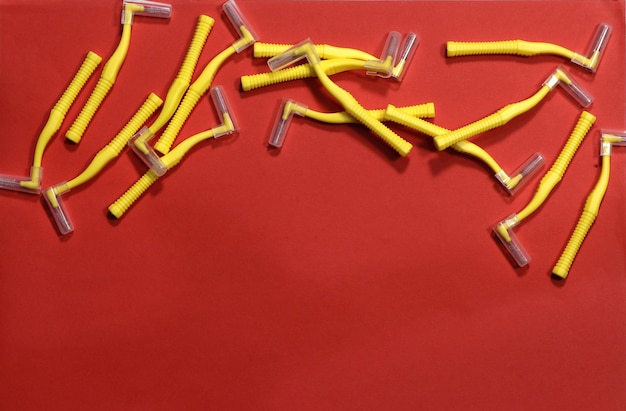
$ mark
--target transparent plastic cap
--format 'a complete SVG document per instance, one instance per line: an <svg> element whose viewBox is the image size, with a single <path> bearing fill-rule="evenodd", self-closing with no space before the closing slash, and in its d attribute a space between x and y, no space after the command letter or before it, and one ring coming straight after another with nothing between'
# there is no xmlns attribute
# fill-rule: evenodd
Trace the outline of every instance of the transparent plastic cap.
<svg viewBox="0 0 626 411"><path fill-rule="evenodd" d="M571 61L593 72L596 71L608 43L613 28L608 24L602 22L598 27L595 33L592 44L591 49L587 55L588 56L582 56L577 53L572 57Z"/></svg>
<svg viewBox="0 0 626 411"><path fill-rule="evenodd" d="M129 140L128 145L131 149L153 172L159 176L163 175L167 172L168 168L162 161L160 157L154 149L147 143L155 136L148 127L144 126Z"/></svg>
<svg viewBox="0 0 626 411"><path fill-rule="evenodd" d="M232 44L236 51L238 53L255 43L258 39L258 36L238 7L234 0L229 0L223 4L223 10L240 37L239 39Z"/></svg>
<svg viewBox="0 0 626 411"><path fill-rule="evenodd" d="M268 145L277 148L282 147L290 124L293 116L295 114L303 116L307 109L306 106L289 99L283 99L281 105L268 141Z"/></svg>
<svg viewBox="0 0 626 411"><path fill-rule="evenodd" d="M530 257L512 229L519 221L517 215L513 214L513 215L501 221L492 228L494 233L505 249L510 255L519 267L525 267L530 261Z"/></svg>
<svg viewBox="0 0 626 411"><path fill-rule="evenodd" d="M542 85L547 86L553 89L558 85L564 88L570 96L576 100L582 107L587 107L592 104L593 98L573 77L570 73L565 70L562 66L559 66Z"/></svg>
<svg viewBox="0 0 626 411"><path fill-rule="evenodd" d="M43 167L31 167L31 175L27 177L21 176L16 176L0 174L0 189L23 192L34 194L39 194L41 190L41 180L43 171Z"/></svg>
<svg viewBox="0 0 626 411"><path fill-rule="evenodd" d="M58 185L47 189L43 193L44 199L59 232L62 235L68 234L74 230L72 223L62 201L61 195L69 190L66 183L62 183Z"/></svg>
<svg viewBox="0 0 626 411"><path fill-rule="evenodd" d="M171 4L162 3L145 0L124 0L123 2L121 22L123 24L132 24L134 15L145 16L160 18L171 18L172 7Z"/></svg>
<svg viewBox="0 0 626 411"><path fill-rule="evenodd" d="M395 67L402 37L400 33L396 31L392 31L388 34L383 51L379 60L367 61L364 66L367 70L367 74L378 76L384 78L388 78L392 75L392 71Z"/></svg>
<svg viewBox="0 0 626 411"><path fill-rule="evenodd" d="M411 62L419 44L420 40L419 36L415 33L409 32L404 38L399 50L398 57L391 74L397 81L402 81L407 69Z"/></svg>
<svg viewBox="0 0 626 411"><path fill-rule="evenodd" d="M610 155L612 151L612 146L626 146L626 130L619 130L601 129L601 137L600 141L601 145L601 156Z"/></svg>
<svg viewBox="0 0 626 411"><path fill-rule="evenodd" d="M222 86L218 86L211 88L210 95L219 118L222 124L213 128L212 127L213 137L216 138L239 131L239 126L236 118L224 91Z"/></svg>
<svg viewBox="0 0 626 411"><path fill-rule="evenodd" d="M314 46L310 39L306 39L302 41L286 50L282 53L269 59L267 63L271 71L277 71L287 67L303 59L307 59L310 64L319 64L320 59Z"/></svg>
<svg viewBox="0 0 626 411"><path fill-rule="evenodd" d="M514 194L529 181L530 177L536 173L545 163L545 160L541 153L536 152L532 155L514 171L509 176L502 170L495 175L496 179L500 182L510 195Z"/></svg>

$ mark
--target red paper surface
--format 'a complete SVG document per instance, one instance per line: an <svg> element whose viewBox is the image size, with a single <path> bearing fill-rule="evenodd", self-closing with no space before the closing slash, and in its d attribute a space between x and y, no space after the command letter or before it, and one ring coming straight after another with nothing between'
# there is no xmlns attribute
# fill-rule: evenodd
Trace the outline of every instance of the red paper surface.
<svg viewBox="0 0 626 411"><path fill-rule="evenodd" d="M338 111L342 108L312 78L245 93L239 91L239 76L268 71L264 61L252 59L249 49L225 63L213 83L223 85L241 125L240 135L203 143L149 190L119 222L107 219L106 210L147 168L126 150L98 178L63 196L76 230L69 236L58 236L39 196L0 191L0 408L8 410L161 409L519 409L618 410L626 403L625 149L614 149L609 186L598 217L565 283L553 282L549 276L599 174L599 129L624 127L624 1L351 2L239 1L239 6L264 42L294 43L305 39L379 53L390 30L418 32L422 41L402 84L349 71L332 77L368 108L435 102L437 125L456 128L532 95L557 65L563 64L596 99L589 110L599 118L560 183L543 207L515 230L533 259L526 269L516 269L491 235L491 226L529 202L541 173L512 198L502 191L486 166L455 152L436 152L430 138L395 125L391 127L416 146L402 159L360 125L329 125L295 117L282 150L268 150L267 140L281 97L292 98L320 111ZM119 42L121 1L82 1L0 0L0 174L27 175L36 139L53 105L90 49L107 59ZM235 36L216 1L175 0L170 21L136 17L129 52L114 87L77 147L66 145L63 137L96 83L101 67L80 95L44 156L44 188L74 177L124 125L151 91L164 96L183 58L198 16L203 13L217 19L193 79L214 55L233 42ZM537 150L545 155L548 167L555 160L577 119L581 109L559 89L533 110L502 127L472 139L511 171ZM613 36L595 76L555 56L445 58L445 42L517 39L552 42L586 54L597 24L611 23ZM216 117L207 98L201 99L178 139L215 126Z"/></svg>

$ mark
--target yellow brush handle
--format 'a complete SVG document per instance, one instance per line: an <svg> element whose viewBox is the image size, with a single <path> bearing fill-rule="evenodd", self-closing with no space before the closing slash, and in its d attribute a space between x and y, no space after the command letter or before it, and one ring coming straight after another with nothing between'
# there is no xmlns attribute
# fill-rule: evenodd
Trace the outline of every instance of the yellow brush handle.
<svg viewBox="0 0 626 411"><path fill-rule="evenodd" d="M118 46L105 65L100 78L87 102L74 122L66 134L66 138L72 142L79 143L87 127L106 96L115 83L118 74L128 51L130 42L131 28L130 24L123 24L122 36Z"/></svg>
<svg viewBox="0 0 626 411"><path fill-rule="evenodd" d="M33 167L40 167L45 148L54 134L59 130L67 112L75 100L78 94L101 61L101 57L90 51L87 55L81 66L69 85L64 92L51 111L49 119L41 133L37 142L33 163Z"/></svg>
<svg viewBox="0 0 626 411"><path fill-rule="evenodd" d="M595 220L598 214L601 202L605 194L608 185L610 168L610 156L606 155L602 157L602 171L599 179L586 201L583 211L578 221L575 229L555 266L552 271L554 275L564 279L568 276L569 271L578 252L584 240Z"/></svg>
<svg viewBox="0 0 626 411"><path fill-rule="evenodd" d="M596 218L594 214L584 210L579 219L577 225L559 259L552 271L553 274L563 279L566 278L577 254L585 238Z"/></svg>
<svg viewBox="0 0 626 411"><path fill-rule="evenodd" d="M325 113L307 109L305 113L305 116L321 122L337 124L350 123L357 123L358 121L347 112ZM398 110L404 115L422 118L431 118L435 116L434 103L426 103L424 104L417 105L395 108ZM367 112L378 121L386 121L385 115L386 109L374 109Z"/></svg>
<svg viewBox="0 0 626 411"><path fill-rule="evenodd" d="M117 218L121 218L122 216L139 197L160 177L151 169L150 169L130 188L116 201L108 207L110 214Z"/></svg>
<svg viewBox="0 0 626 411"><path fill-rule="evenodd" d="M553 54L565 57L570 59L574 56L574 52L557 45L549 43L534 42L530 42L522 40L509 40L505 41L483 42L457 42L451 41L447 42L447 57L478 55L490 55L501 54L525 56L532 56L542 54Z"/></svg>
<svg viewBox="0 0 626 411"><path fill-rule="evenodd" d="M201 15L198 20L192 40L190 44L183 62L174 81L170 87L167 94L161 111L158 117L150 127L150 131L155 134L168 122L175 112L191 82L191 79L201 53L211 30L215 22L213 18L205 15Z"/></svg>
<svg viewBox="0 0 626 411"><path fill-rule="evenodd" d="M356 59L365 61L372 60L378 60L378 58L370 54L357 49L337 47L325 44L314 46L318 55L322 59L328 59L343 58ZM293 46L290 44L279 44L256 42L254 45L254 50L253 54L255 58L269 58L277 56Z"/></svg>
<svg viewBox="0 0 626 411"><path fill-rule="evenodd" d="M289 81L315 77L315 72L309 64L304 64L272 72L243 76L241 78L241 85L242 91L247 91L271 85ZM351 59L342 59L322 60L319 65L326 75L333 75L337 73L352 70L361 70L365 69L365 62L361 60Z"/></svg>
<svg viewBox="0 0 626 411"><path fill-rule="evenodd" d="M66 133L66 139L67 139L74 143L79 143L87 127L104 99L114 84L105 78L101 77L100 78L87 102L70 128Z"/></svg>
<svg viewBox="0 0 626 411"><path fill-rule="evenodd" d="M448 41L446 47L447 56L450 57L489 54L517 54L518 50L517 40L511 40L509 41L481 42L462 42Z"/></svg>
<svg viewBox="0 0 626 411"><path fill-rule="evenodd" d="M562 179L573 157L584 138L595 121L596 117L589 112L583 111L580 116L575 127L562 150L552 166L541 179L535 194L529 203L517 215L520 222L538 209L545 201L554 188Z"/></svg>
<svg viewBox="0 0 626 411"><path fill-rule="evenodd" d="M241 85L242 91L247 91L271 85L300 79L310 78L315 76L315 72L309 64L304 64L273 72L242 76L241 79Z"/></svg>
<svg viewBox="0 0 626 411"><path fill-rule="evenodd" d="M412 116L415 118L435 118L435 107L433 102L416 105L395 108L405 115ZM368 113L381 122L386 120L385 116L386 109L376 109L374 110L368 110Z"/></svg>
<svg viewBox="0 0 626 411"><path fill-rule="evenodd" d="M405 113L406 113L418 118L435 118L435 107L434 103L430 102L428 103L420 104L411 106L399 107L398 109ZM382 115L384 119L384 109Z"/></svg>
<svg viewBox="0 0 626 411"><path fill-rule="evenodd" d="M158 108L162 104L162 100L152 92L140 108L119 133L104 147L97 153L91 162L81 174L73 179L67 182L67 188L73 189L95 177L109 162L116 158L131 138L145 122Z"/></svg>
<svg viewBox="0 0 626 411"><path fill-rule="evenodd" d="M579 117L575 127L562 150L552 166L548 172L549 173L557 175L560 180L562 178L578 148L594 123L597 117L586 111L583 111Z"/></svg>
<svg viewBox="0 0 626 411"><path fill-rule="evenodd" d="M101 62L102 58L91 50L87 55L81 66L71 82L55 105L53 110L57 111L64 117L84 85Z"/></svg>
<svg viewBox="0 0 626 411"><path fill-rule="evenodd" d="M188 82L190 82L199 58L200 53L201 53L212 28L214 26L215 20L209 16L201 15L198 20L192 40L190 44L182 65L176 77Z"/></svg>

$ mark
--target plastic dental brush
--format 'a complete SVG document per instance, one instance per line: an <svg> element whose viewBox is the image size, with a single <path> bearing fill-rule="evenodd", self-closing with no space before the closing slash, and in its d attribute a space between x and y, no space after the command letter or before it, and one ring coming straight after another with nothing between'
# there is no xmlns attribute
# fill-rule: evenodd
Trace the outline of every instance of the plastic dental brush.
<svg viewBox="0 0 626 411"><path fill-rule="evenodd" d="M543 83L541 87L533 96L521 101L507 105L494 113L480 120L434 138L434 142L437 149L441 151L457 143L482 133L504 125L514 118L519 116L530 110L536 106L555 88L559 85L564 89L583 107L587 107L592 103L593 99L574 79L564 68L558 67Z"/></svg>
<svg viewBox="0 0 626 411"><path fill-rule="evenodd" d="M153 155L154 151L147 143L173 116L190 84L192 76L201 52L205 44L207 38L215 22L213 18L201 14L198 20L193 37L181 66L167 93L165 100L158 116L151 125L142 127L129 141L129 145L136 154L145 161Z"/></svg>
<svg viewBox="0 0 626 411"><path fill-rule="evenodd" d="M530 261L530 257L513 231L513 229L541 207L556 186L562 179L573 157L584 138L595 121L595 116L588 112L583 111L580 116L575 127L562 150L549 171L542 177L535 194L528 204L519 212L508 217L497 224L492 228L496 236L513 258L517 265L521 267L526 266Z"/></svg>
<svg viewBox="0 0 626 411"><path fill-rule="evenodd" d="M76 97L101 61L101 57L92 52L89 52L73 79L52 109L46 124L39 135L36 145L31 169L30 176L26 177L6 175L0 175L0 188L36 194L40 193L42 175L43 171L42 162L45 149L55 134L60 128L65 117Z"/></svg>
<svg viewBox="0 0 626 411"><path fill-rule="evenodd" d="M479 146L469 141L465 140L452 145L451 148L459 152L475 158L482 162L494 172L494 176L502 186L506 189L509 194L513 194L544 164L544 157L539 153L535 153L520 166L509 175L492 156ZM392 105L388 105L384 115L386 119L420 132L432 137L435 137L451 131L415 116L410 115L400 110Z"/></svg>
<svg viewBox="0 0 626 411"><path fill-rule="evenodd" d="M191 82L192 75L195 70L200 54L215 22L213 18L202 14L198 19L194 34L182 64L177 74L166 95L165 101L157 118L148 128L151 134L155 134L168 122L175 112Z"/></svg>
<svg viewBox="0 0 626 411"><path fill-rule="evenodd" d="M400 44L400 32L390 32L383 53L379 59L359 50L348 48L344 48L327 45L314 45L320 59L320 66L325 73L330 76L341 72L353 70L366 70L368 74L386 78L390 76L401 82L419 43L419 37L413 33L408 33ZM241 76L241 87L243 91L247 91L283 82L314 77L316 76L315 71L308 63L272 72ZM255 57L274 57L294 46L278 44L256 43L255 48Z"/></svg>
<svg viewBox="0 0 626 411"><path fill-rule="evenodd" d="M164 132L154 146L154 149L160 153L167 154L172 146L177 136L184 124L202 96L207 92L213 81L219 69L226 61L230 57L244 50L256 42L257 35L241 12L234 0L229 0L223 4L223 9L226 15L241 37L218 54L207 64L202 72L199 76L189 87L175 113Z"/></svg>
<svg viewBox="0 0 626 411"><path fill-rule="evenodd" d="M601 144L601 173L594 187L587 198L581 215L573 232L558 261L552 271L553 276L562 279L566 279L568 275L575 258L579 251L585 238L598 215L601 203L608 187L610 173L612 146L626 146L626 131L610 130L602 130L600 142Z"/></svg>
<svg viewBox="0 0 626 411"><path fill-rule="evenodd" d="M447 42L447 57L478 55L492 55L503 54L523 56L548 55L554 55L563 57L580 66L590 71L595 72L609 40L612 29L610 25L604 23L599 25L596 31L590 51L585 55L580 54L558 45L550 43L540 42L532 42L521 40L495 41L489 42L459 42L451 41Z"/></svg>
<svg viewBox="0 0 626 411"><path fill-rule="evenodd" d="M168 170L176 166L192 148L205 140L235 133L239 128L235 118L221 86L210 89L210 94L221 122L221 124L209 130L194 135L185 139L164 156L158 157L154 160L162 163L162 167ZM151 167L141 178L108 208L110 215L116 218L120 218L131 206L161 175L157 174Z"/></svg>
<svg viewBox="0 0 626 411"><path fill-rule="evenodd" d="M118 156L134 133L136 133L139 128L157 109L162 104L162 100L154 94L150 94L146 100L137 112L119 133L104 147L97 153L91 162L79 175L68 181L60 183L49 188L43 192L44 198L58 229L61 234L68 234L74 229L61 197L62 195L92 179L101 172L105 166Z"/></svg>
<svg viewBox="0 0 626 411"><path fill-rule="evenodd" d="M347 112L325 113L313 110L300 103L290 99L283 99L283 101L277 115L268 143L270 146L278 148L282 147L290 124L294 114L316 120L320 122L335 124L358 123L356 119ZM407 115L428 118L434 117L435 112L433 103L428 103L424 104L398 108ZM385 109L379 109L377 110L368 110L368 114L380 121L385 121L384 117Z"/></svg>
<svg viewBox="0 0 626 411"><path fill-rule="evenodd" d="M131 27L134 15L164 18L170 18L172 8L170 4L160 3L144 0L124 0L122 6L122 15L121 19L122 29L122 35L118 46L105 65L98 81L88 100L78 116L66 134L66 139L74 143L79 143L85 131L102 102L113 86L116 81L118 74L125 59L130 45Z"/></svg>

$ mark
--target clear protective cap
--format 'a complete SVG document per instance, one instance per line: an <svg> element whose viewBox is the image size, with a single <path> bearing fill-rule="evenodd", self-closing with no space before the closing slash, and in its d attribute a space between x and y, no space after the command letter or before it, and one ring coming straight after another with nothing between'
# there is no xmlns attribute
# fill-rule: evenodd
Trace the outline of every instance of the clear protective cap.
<svg viewBox="0 0 626 411"><path fill-rule="evenodd" d="M403 78L408 68L419 45L420 37L416 34L410 31L404 38L398 53L398 57L391 74L399 83Z"/></svg>
<svg viewBox="0 0 626 411"><path fill-rule="evenodd" d="M612 146L626 146L626 130L620 130L602 129L600 142L601 146L601 156L611 155L612 150Z"/></svg>
<svg viewBox="0 0 626 411"><path fill-rule="evenodd" d="M553 89L558 85L564 88L570 96L576 100L582 107L587 107L591 105L593 101L593 98L590 93L585 90L574 78L571 74L564 69L563 66L560 66L544 81L543 86L547 86Z"/></svg>
<svg viewBox="0 0 626 411"><path fill-rule="evenodd" d="M168 169L154 149L147 143L155 136L147 126L144 126L129 140L128 145L131 149L153 172L159 176L164 175Z"/></svg>
<svg viewBox="0 0 626 411"><path fill-rule="evenodd" d="M508 176L503 170L495 174L496 179L500 182L510 195L512 195L528 182L531 176L535 174L545 163L545 160L541 153L537 152L532 155Z"/></svg>
<svg viewBox="0 0 626 411"><path fill-rule="evenodd" d="M239 126L236 118L222 86L216 86L210 89L210 95L219 118L222 124L211 129L214 138L218 138L222 136L231 134L239 131Z"/></svg>
<svg viewBox="0 0 626 411"><path fill-rule="evenodd" d="M279 110L272 130L269 138L268 145L277 148L282 147L294 113L303 117L308 107L290 99L283 99Z"/></svg>
<svg viewBox="0 0 626 411"><path fill-rule="evenodd" d="M239 39L235 41L232 45L238 53L255 43L259 39L253 28L242 13L234 0L229 0L223 4L223 10L240 37Z"/></svg>
<svg viewBox="0 0 626 411"><path fill-rule="evenodd" d="M27 177L21 176L16 176L0 174L0 189L4 189L14 191L24 192L32 194L39 194L41 190L41 182L43 171L43 167L31 167L31 175Z"/></svg>
<svg viewBox="0 0 626 411"><path fill-rule="evenodd" d="M373 75L384 78L388 78L392 76L392 71L395 67L402 37L401 33L392 30L388 35L380 59L376 60L367 61L364 66L368 70L367 75Z"/></svg>
<svg viewBox="0 0 626 411"><path fill-rule="evenodd" d="M612 30L612 26L603 22L597 28L594 36L591 48L587 56L583 56L577 53L575 53L571 60L572 62L581 66L593 72L596 71L608 43Z"/></svg>
<svg viewBox="0 0 626 411"><path fill-rule="evenodd" d="M62 183L44 190L43 195L44 199L59 232L62 235L68 234L74 230L72 223L62 201L61 195L69 190L66 183Z"/></svg>
<svg viewBox="0 0 626 411"><path fill-rule="evenodd" d="M171 18L172 7L171 4L157 2L146 0L123 0L121 23L124 24L132 24L134 15L145 16L160 18Z"/></svg>
<svg viewBox="0 0 626 411"><path fill-rule="evenodd" d="M286 50L280 54L269 59L267 63L271 71L277 71L287 67L303 59L307 59L310 64L319 64L320 60L315 47L310 39L305 39Z"/></svg>
<svg viewBox="0 0 626 411"><path fill-rule="evenodd" d="M518 215L514 214L501 221L492 228L494 233L505 249L510 255L519 267L525 267L530 261L530 257L512 229L519 222Z"/></svg>

